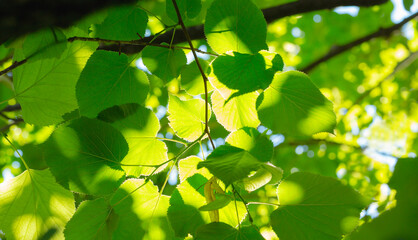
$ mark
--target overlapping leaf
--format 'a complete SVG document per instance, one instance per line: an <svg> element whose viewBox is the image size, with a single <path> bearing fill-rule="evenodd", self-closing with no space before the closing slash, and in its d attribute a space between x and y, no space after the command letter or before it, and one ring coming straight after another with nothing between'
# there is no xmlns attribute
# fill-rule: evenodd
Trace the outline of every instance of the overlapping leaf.
<svg viewBox="0 0 418 240"><path fill-rule="evenodd" d="M117 106L107 109L99 114L99 119L110 123L114 127L120 131L126 140L129 146L129 150L127 154L123 159L121 163L123 164L122 168L126 171L127 175L137 176L150 174L153 171L154 167L148 167L143 165L158 165L168 160L167 153L167 148L165 144L156 138L156 136L160 128L160 125L158 119L152 111L138 104L127 104L125 105Z"/></svg>
<svg viewBox="0 0 418 240"><path fill-rule="evenodd" d="M82 69L95 48L97 47L97 43L85 42L74 42L69 44L66 50L62 52L59 58L55 58L29 59L27 63L13 70L13 81L15 93L15 97L22 107L22 114L25 122L40 125L47 125L59 123L65 120L64 115L77 109L78 108L75 90L76 84ZM22 60L25 56L22 50L16 50L14 56L16 60Z"/></svg>
<svg viewBox="0 0 418 240"><path fill-rule="evenodd" d="M108 124L97 120L81 118L66 126L62 126L55 130L45 145L45 157L48 165L59 183L68 188L74 191L88 194L99 195L104 195L115 191L125 178L125 174L121 167L121 162L128 151L128 145L123 137L121 133Z"/></svg>
<svg viewBox="0 0 418 240"><path fill-rule="evenodd" d="M200 12L202 7L201 0L176 0L182 20L185 21L194 18L199 15ZM172 20L177 23L178 22L178 18L173 4L172 0L166 0L166 10L167 14L170 18Z"/></svg>
<svg viewBox="0 0 418 240"><path fill-rule="evenodd" d="M98 50L91 56L81 74L76 89L76 93L81 115L93 118L101 111L112 106L129 103L137 103L142 104L145 100L147 96L149 88L148 80L145 73L135 67L131 67L131 62L125 54L120 55L114 52Z"/></svg>
<svg viewBox="0 0 418 240"><path fill-rule="evenodd" d="M222 222L212 222L214 223L207 224L198 228L196 235L196 240L213 240L217 239L230 240L250 240L248 239L257 240L262 240L264 239L257 229L251 226L243 227L238 230L229 225Z"/></svg>
<svg viewBox="0 0 418 240"><path fill-rule="evenodd" d="M142 52L142 58L144 64L151 73L155 75L161 79L165 82L168 82L175 78L179 76L181 68L187 63L186 55L182 49L168 48L151 46L147 46Z"/></svg>

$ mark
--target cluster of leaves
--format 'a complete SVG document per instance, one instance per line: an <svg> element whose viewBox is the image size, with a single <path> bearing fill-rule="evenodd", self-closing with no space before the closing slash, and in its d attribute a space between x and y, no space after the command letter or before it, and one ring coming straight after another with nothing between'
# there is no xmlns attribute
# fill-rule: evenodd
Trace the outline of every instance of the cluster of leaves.
<svg viewBox="0 0 418 240"><path fill-rule="evenodd" d="M2 107L17 103L21 105L21 116L36 139L17 149L10 139L20 142L13 132L4 138L4 148L17 155L25 170L17 176L0 184L0 228L6 239L183 239L191 236L197 239L262 239L275 234L281 239L379 239L383 236L410 238L416 237L413 226L417 211L416 184L416 159L404 159L397 166L389 186L397 190L398 205L370 223L359 219L360 211L370 205L375 194L369 191L374 182L364 184L349 175L342 181L335 178L339 163L362 178L367 169L368 161L356 164L345 160L344 149L336 149L340 163L330 158L312 161L298 159L293 149L277 148L272 140L280 134L300 147L310 143L324 144L334 137L334 143L347 136L345 120L335 114L334 110L345 106L326 90L319 89L309 76L284 65L303 65L312 60L308 55L300 64L291 53L271 51L276 47L269 40L278 30L270 31L259 7L250 0L167 0L165 4L144 1L141 6L122 6L94 14L66 29L52 27L2 45L4 55L12 54L16 64L11 75L13 87L1 86ZM154 44L154 40L164 33L182 27L188 44ZM185 26L203 22L206 40L192 42ZM130 55L105 49L112 44L142 46L140 53ZM322 70L312 73L312 78L325 78L321 75L332 71ZM340 85L327 81L322 87L337 86L341 89L352 83ZM168 177L175 176L178 182L172 186L167 185ZM156 35L149 41L143 40L148 30ZM366 158L352 153L349 160ZM185 52L190 52L194 58L188 63ZM343 94L349 96L353 87L349 85ZM197 48L199 44L211 49L207 52ZM309 51L323 51L311 44ZM385 199L384 209L394 199ZM143 63L142 71L136 65L137 61ZM336 13L329 13L329 19L336 17ZM166 105L168 115L161 114ZM411 110L417 103L408 103ZM347 75L362 74L354 71ZM299 26L306 24L301 18ZM283 37L282 42L291 41ZM336 107L325 95L335 102Z"/></svg>

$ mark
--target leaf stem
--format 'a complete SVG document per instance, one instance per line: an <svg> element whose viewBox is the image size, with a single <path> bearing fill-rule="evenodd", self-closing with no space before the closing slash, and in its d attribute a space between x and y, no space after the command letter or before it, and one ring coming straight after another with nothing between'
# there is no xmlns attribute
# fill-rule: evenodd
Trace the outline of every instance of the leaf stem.
<svg viewBox="0 0 418 240"><path fill-rule="evenodd" d="M208 101L208 89L207 84L208 80L206 75L200 63L196 53L197 51L194 47L191 38L183 21L177 4L176 0L172 0L178 19L180 26L181 26L191 50L199 70L202 76L204 84L205 96L205 133L206 133L213 148L214 150L216 147L214 143L210 134L208 123L209 102Z"/></svg>
<svg viewBox="0 0 418 240"><path fill-rule="evenodd" d="M253 224L253 219L251 215L247 205L249 203L239 194L238 190L237 192L233 184L231 184L232 187L235 195L235 192L244 204L249 218L250 223Z"/></svg>
<svg viewBox="0 0 418 240"><path fill-rule="evenodd" d="M25 160L24 160L22 156L18 150L14 145L9 139L6 134L3 133L3 137L7 140L13 149L18 155L22 161L27 171L28 169L28 172L30 168L29 167Z"/></svg>

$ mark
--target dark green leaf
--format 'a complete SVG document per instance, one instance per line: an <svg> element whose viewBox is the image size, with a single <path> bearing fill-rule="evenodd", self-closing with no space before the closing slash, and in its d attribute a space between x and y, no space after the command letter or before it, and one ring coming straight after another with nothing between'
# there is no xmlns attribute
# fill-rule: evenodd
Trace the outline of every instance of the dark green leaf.
<svg viewBox="0 0 418 240"><path fill-rule="evenodd" d="M198 164L198 168L205 167L215 176L221 180L227 185L231 184L235 181L242 179L248 176L251 171L255 171L260 167L261 163L255 158L251 154L244 150L236 147L223 145L217 148L208 156L206 160Z"/></svg>
<svg viewBox="0 0 418 240"><path fill-rule="evenodd" d="M216 200L205 205L199 208L198 210L203 211L211 211L220 209L228 205L233 199L231 196L223 194L216 194Z"/></svg>
<svg viewBox="0 0 418 240"><path fill-rule="evenodd" d="M255 228L250 226L246 227L243 227L238 230L229 225L222 222L214 222L200 227L197 231L196 236L196 240L215 240L219 239L226 240L260 240L264 239L260 233Z"/></svg>
<svg viewBox="0 0 418 240"><path fill-rule="evenodd" d="M351 188L332 178L308 173L303 173L299 172L291 175L281 182L278 188L278 196L280 203L280 207L271 214L271 224L278 237L283 240L314 239L341 239L342 235L350 232L357 226L360 211L369 203L358 193Z"/></svg>
<svg viewBox="0 0 418 240"><path fill-rule="evenodd" d="M238 90L238 92L233 94L233 96L239 95L261 89L266 89L272 81L274 72L267 71L265 61L262 55L258 53L254 55L237 53L235 52L233 56L219 56L212 63L214 74L220 82L230 89Z"/></svg>

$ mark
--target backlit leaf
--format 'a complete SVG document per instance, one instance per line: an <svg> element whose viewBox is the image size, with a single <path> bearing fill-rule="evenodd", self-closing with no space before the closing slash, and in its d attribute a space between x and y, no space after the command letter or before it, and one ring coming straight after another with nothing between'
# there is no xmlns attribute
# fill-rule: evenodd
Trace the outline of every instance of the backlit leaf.
<svg viewBox="0 0 418 240"><path fill-rule="evenodd" d="M201 0L176 0L182 19L185 21L192 18L196 17L200 13L202 5L201 4ZM178 22L178 18L173 4L172 0L166 0L166 10L167 14L170 18L172 20L177 23Z"/></svg>
<svg viewBox="0 0 418 240"><path fill-rule="evenodd" d="M125 174L121 167L121 161L128 151L128 145L123 137L121 133L108 124L100 121L85 118L81 118L66 126L62 126L55 130L46 143L45 157L48 165L59 183L73 191L89 194L98 195L104 195L115 191L125 178Z"/></svg>
<svg viewBox="0 0 418 240"><path fill-rule="evenodd" d="M258 115L262 124L267 127L278 133L284 133L290 135L311 135L320 132L331 132L335 126L336 122L336 117L333 111L332 103L324 97L317 87L312 83L308 76L300 72L294 71L290 71L282 73L276 74L272 83L268 89L261 95L257 101L258 107L257 106Z"/></svg>
<svg viewBox="0 0 418 240"><path fill-rule="evenodd" d="M97 45L97 43L85 42L72 42L59 58L52 58L29 61L20 67L13 70L13 81L16 99L22 107L22 114L25 122L40 125L47 125L59 123L65 120L64 115L77 109L78 108L75 90L76 84L82 70L88 59ZM15 50L15 58L20 60L24 58L23 51Z"/></svg>
<svg viewBox="0 0 418 240"><path fill-rule="evenodd" d="M205 129L205 103L203 100L197 99L188 100L184 101L175 96L171 95L169 99L168 109L168 113L170 114L168 118L170 123L171 128L175 131L178 136L185 139L189 141L193 141L203 134ZM210 111L209 109L208 120L210 117Z"/></svg>
<svg viewBox="0 0 418 240"><path fill-rule="evenodd" d="M0 184L0 228L6 235L7 239L38 239L43 236L52 229L54 233L51 239L63 239L63 231L65 224L69 221L75 210L73 194L55 182L55 180L49 170L27 170L18 176L10 180Z"/></svg>
<svg viewBox="0 0 418 240"><path fill-rule="evenodd" d="M215 0L210 7L207 12L204 28L205 34L209 44L214 51L220 54L225 52L232 51L243 53L256 53L263 49L267 49L266 41L267 25L262 13L252 1L248 0L232 0L228 1L220 0Z"/></svg>

